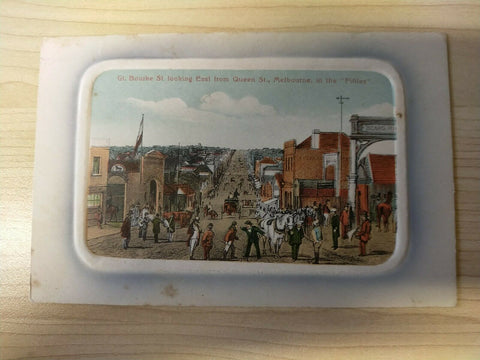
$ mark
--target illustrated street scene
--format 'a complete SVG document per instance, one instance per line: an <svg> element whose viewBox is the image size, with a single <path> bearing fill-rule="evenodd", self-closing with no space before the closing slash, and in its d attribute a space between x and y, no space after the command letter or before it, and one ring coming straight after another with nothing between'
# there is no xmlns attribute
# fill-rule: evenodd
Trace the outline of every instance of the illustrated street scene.
<svg viewBox="0 0 480 360"><path fill-rule="evenodd" d="M367 71L186 70L107 71L96 80L92 101L89 182L87 201L87 247L94 255L126 258L311 264L378 265L388 260L395 248L397 227L396 148L396 122L391 84L383 75Z"/></svg>

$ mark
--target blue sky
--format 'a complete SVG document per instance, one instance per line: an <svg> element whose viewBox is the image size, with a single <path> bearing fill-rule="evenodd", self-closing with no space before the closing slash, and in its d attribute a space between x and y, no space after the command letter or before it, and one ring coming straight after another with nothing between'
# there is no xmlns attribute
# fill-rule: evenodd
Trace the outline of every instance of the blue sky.
<svg viewBox="0 0 480 360"><path fill-rule="evenodd" d="M103 73L96 79L92 98L91 139L107 139L111 145L134 145L141 117L144 113L144 146L181 144L185 145L201 143L210 146L223 146L241 149L265 147L283 147L284 140L295 139L300 142L310 135L313 129L325 131L340 131L340 107L336 96L348 97L343 106L343 132L350 133L349 119L351 114L378 116L393 116L393 97L391 84L385 76L374 72L265 70L254 71L248 70L111 70ZM276 77L294 79L311 79L311 83L274 82ZM254 82L234 82L235 77L256 79ZM214 82L214 76L228 78L228 82ZM210 79L210 81L196 81L197 76ZM177 81L169 81L168 76L174 77ZM192 81L183 81L191 77Z"/></svg>

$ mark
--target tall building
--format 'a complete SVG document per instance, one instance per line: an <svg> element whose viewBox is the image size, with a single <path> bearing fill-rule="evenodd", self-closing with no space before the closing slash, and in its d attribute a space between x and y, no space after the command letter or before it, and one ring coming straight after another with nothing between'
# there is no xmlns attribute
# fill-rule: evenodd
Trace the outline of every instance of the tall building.
<svg viewBox="0 0 480 360"><path fill-rule="evenodd" d="M348 180L350 164L350 139L346 134L335 132L322 132L315 129L310 136L297 145L295 139L284 142L283 177L281 192L281 207L294 209L311 205L314 201L323 203L328 197L335 206L339 207L346 203L348 196Z"/></svg>

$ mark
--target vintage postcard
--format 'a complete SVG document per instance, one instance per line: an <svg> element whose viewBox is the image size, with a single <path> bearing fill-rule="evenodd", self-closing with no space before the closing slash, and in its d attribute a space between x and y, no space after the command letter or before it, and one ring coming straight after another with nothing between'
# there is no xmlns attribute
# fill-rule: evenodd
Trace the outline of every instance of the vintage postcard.
<svg viewBox="0 0 480 360"><path fill-rule="evenodd" d="M406 198L397 185L398 167L398 123L405 121L403 107L398 104L400 84L394 82L382 66L366 59L353 59L341 66L333 62L283 61L276 58L263 61L160 62L147 64L132 61L118 62L100 71L93 81L90 103L90 138L87 174L86 243L89 251L97 256L143 259L164 259L194 261L221 261L251 263L290 263L310 265L380 265L390 258L398 244L397 229L403 215L397 205Z"/></svg>
<svg viewBox="0 0 480 360"><path fill-rule="evenodd" d="M451 156L447 51L445 37L438 34L384 33L288 33L280 34L177 34L48 39L42 45L35 158L31 288L32 300L46 302L133 305L347 307L443 306L455 304L455 242ZM439 223L436 209L444 209L447 215Z"/></svg>

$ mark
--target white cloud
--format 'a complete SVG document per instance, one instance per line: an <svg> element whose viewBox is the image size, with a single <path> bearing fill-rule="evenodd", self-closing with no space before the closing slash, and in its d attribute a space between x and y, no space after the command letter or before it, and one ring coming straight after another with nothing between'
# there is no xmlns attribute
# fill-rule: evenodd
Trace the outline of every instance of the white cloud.
<svg viewBox="0 0 480 360"><path fill-rule="evenodd" d="M272 116L276 114L276 112L273 106L261 104L258 99L252 96L246 96L240 99L234 99L225 93L223 92L215 92L211 94L205 95L201 98L200 109L217 113L233 116L255 115L264 116Z"/></svg>
<svg viewBox="0 0 480 360"><path fill-rule="evenodd" d="M152 112L158 114L175 116L180 116L185 115L188 111L188 106L182 99L178 98L173 98L163 99L159 101L147 101L131 97L126 100L128 104L130 104L140 109Z"/></svg>
<svg viewBox="0 0 480 360"><path fill-rule="evenodd" d="M131 97L126 100L127 103L136 107L144 111L148 111L153 113L172 118L195 121L204 120L231 120L232 117L245 117L249 116L268 117L275 116L276 112L273 106L261 104L258 99L252 96L246 96L240 99L234 99L223 92L216 92L202 96L199 108L190 107L179 97L163 99L158 101L147 101Z"/></svg>
<svg viewBox="0 0 480 360"><path fill-rule="evenodd" d="M178 121L213 126L223 126L228 123L229 124L241 122L245 124L251 124L260 121L266 121L276 117L276 111L272 106L261 104L258 99L252 96L246 96L240 99L234 99L223 92L213 92L215 93L205 95L200 99L201 103L199 108L191 107L182 99L178 97L164 99L157 101L148 101L131 97L126 100L126 103L135 107L143 112L148 112L157 116L165 123L170 121L174 121L178 127Z"/></svg>
<svg viewBox="0 0 480 360"><path fill-rule="evenodd" d="M174 98L169 98L158 101L147 101L135 98L127 98L127 103L136 107L143 111L150 112L161 117L164 120L180 120L190 122L211 122L215 120L220 121L228 120L222 115L220 115L190 107L180 98L176 97Z"/></svg>

